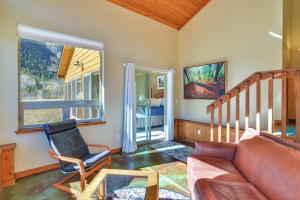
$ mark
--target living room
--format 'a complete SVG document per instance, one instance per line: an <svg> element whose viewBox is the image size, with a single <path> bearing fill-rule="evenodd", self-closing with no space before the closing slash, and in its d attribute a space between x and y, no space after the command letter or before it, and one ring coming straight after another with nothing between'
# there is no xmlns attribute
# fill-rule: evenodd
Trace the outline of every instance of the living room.
<svg viewBox="0 0 300 200"><path fill-rule="evenodd" d="M116 186L114 199L299 199L300 195L297 189L300 185L299 153L300 131L300 106L296 103L300 95L300 87L297 68L300 64L298 18L299 1L295 0L198 0L165 0L153 1L121 0L59 1L55 0L35 1L1 0L0 5L0 71L0 118L0 199L110 199L108 192ZM226 166L233 170L229 172L211 161L197 159L203 155L226 159ZM72 160L64 151L74 152L68 142L72 142L75 147L84 146ZM84 153L98 156L95 163L86 164L82 159ZM66 167L75 162L72 168L75 175L68 179L73 173L63 173ZM59 133L71 130L74 137L68 136L59 138ZM239 146L243 144L250 161L245 160ZM92 198L91 193L98 189L100 193ZM252 164L267 161L257 168ZM221 183L225 193L216 191L220 187ZM280 174L277 179L269 173ZM207 171L196 167L207 166ZM237 186L234 181L246 183ZM221 169L212 172L211 168ZM129 197L134 192L137 196Z"/></svg>

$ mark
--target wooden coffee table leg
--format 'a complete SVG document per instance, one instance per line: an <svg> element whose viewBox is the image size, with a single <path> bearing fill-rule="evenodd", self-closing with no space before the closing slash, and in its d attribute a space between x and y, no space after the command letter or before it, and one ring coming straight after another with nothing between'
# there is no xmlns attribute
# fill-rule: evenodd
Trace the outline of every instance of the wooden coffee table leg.
<svg viewBox="0 0 300 200"><path fill-rule="evenodd" d="M100 200L105 200L105 180L104 180L100 183L99 188L99 192Z"/></svg>

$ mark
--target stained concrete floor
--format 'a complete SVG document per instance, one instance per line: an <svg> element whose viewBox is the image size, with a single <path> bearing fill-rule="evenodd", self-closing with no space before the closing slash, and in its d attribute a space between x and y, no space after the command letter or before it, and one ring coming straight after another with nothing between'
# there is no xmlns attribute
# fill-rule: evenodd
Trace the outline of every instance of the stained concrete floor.
<svg viewBox="0 0 300 200"><path fill-rule="evenodd" d="M158 152L150 147L150 145L144 145L139 147L136 153L127 155L121 154L115 154L112 159L113 163L112 167L116 169L132 169L151 170L158 171L160 176L159 182L160 188L168 189L189 197L186 175L186 164L175 159L161 152ZM51 187L52 184L60 180L65 176L58 170L51 171L35 175L17 180L16 184L10 188L6 188L0 195L0 200L46 200L50 199L61 200L67 200L75 198L66 193L58 190ZM68 185L74 188L79 188L79 184L78 179L72 179Z"/></svg>

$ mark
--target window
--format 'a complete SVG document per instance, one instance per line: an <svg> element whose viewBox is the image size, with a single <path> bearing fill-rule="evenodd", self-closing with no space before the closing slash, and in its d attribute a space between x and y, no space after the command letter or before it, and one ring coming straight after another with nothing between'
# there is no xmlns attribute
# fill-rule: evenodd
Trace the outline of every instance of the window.
<svg viewBox="0 0 300 200"><path fill-rule="evenodd" d="M18 26L19 42L19 129L30 128L36 128L40 127L45 123L71 119L75 119L79 122L104 121L103 96L103 45L97 42L75 37L20 25Z"/></svg>

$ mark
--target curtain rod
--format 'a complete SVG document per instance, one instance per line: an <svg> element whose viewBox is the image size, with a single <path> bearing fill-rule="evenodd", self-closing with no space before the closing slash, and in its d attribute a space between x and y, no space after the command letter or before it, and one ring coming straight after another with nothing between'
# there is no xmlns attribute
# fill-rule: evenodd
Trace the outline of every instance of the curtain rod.
<svg viewBox="0 0 300 200"><path fill-rule="evenodd" d="M150 67L138 66L136 66L136 69L147 71L159 72L163 73L167 73L168 71L168 69L163 69ZM124 63L123 65L125 68L126 64L126 63Z"/></svg>

